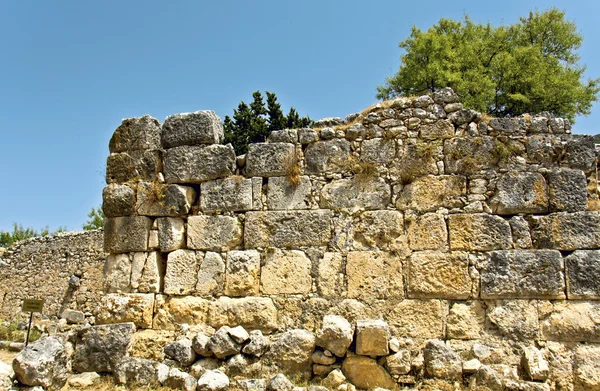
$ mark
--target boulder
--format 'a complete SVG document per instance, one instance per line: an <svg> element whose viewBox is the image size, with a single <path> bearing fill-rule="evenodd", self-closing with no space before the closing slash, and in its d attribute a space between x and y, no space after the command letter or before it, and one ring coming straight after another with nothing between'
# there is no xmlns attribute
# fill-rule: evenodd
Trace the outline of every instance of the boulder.
<svg viewBox="0 0 600 391"><path fill-rule="evenodd" d="M272 343L269 351L265 354L264 358L270 367L278 371L303 378L310 379L312 372L311 363L311 357L315 347L315 336L307 330L293 329L287 331L282 334Z"/></svg>
<svg viewBox="0 0 600 391"><path fill-rule="evenodd" d="M220 145L219 144L204 146L181 146L167 149L164 158L164 169L165 179L167 183L200 183L205 181L228 177L234 174L236 166L235 152L231 144L225 145Z"/></svg>
<svg viewBox="0 0 600 391"><path fill-rule="evenodd" d="M336 315L326 315L323 319L323 324L316 337L316 345L328 350L339 357L344 357L353 340L354 334L354 327L343 317ZM336 361L334 360L330 363L318 362L320 364L329 365Z"/></svg>
<svg viewBox="0 0 600 391"><path fill-rule="evenodd" d="M229 356L239 353L241 350L241 345L233 340L229 333L230 328L227 326L223 326L212 335L209 341L208 348L213 352L215 356L222 359Z"/></svg>
<svg viewBox="0 0 600 391"><path fill-rule="evenodd" d="M163 349L166 356L180 363L183 367L187 367L193 364L196 358L196 353L192 347L192 342L189 338L184 338L179 340L168 343Z"/></svg>
<svg viewBox="0 0 600 391"><path fill-rule="evenodd" d="M260 330L252 330L249 334L250 341L243 347L242 352L243 353L255 356L260 358L268 350L270 346L270 342L268 338L264 336Z"/></svg>
<svg viewBox="0 0 600 391"><path fill-rule="evenodd" d="M13 361L12 368L17 379L21 383L30 386L40 386L50 390L58 390L62 388L66 382L68 377L67 358L67 352L64 346L55 337L46 337L32 343L17 355Z"/></svg>
<svg viewBox="0 0 600 391"><path fill-rule="evenodd" d="M192 340L192 347L196 354L206 357L212 356L209 346L210 337L208 337L204 332L200 332L194 336Z"/></svg>
<svg viewBox="0 0 600 391"><path fill-rule="evenodd" d="M329 390L335 390L346 381L346 377L340 369L335 369L326 376L321 383L324 386Z"/></svg>
<svg viewBox="0 0 600 391"><path fill-rule="evenodd" d="M355 386L360 389L369 390L379 387L394 391L399 389L398 385L392 378L388 372L373 359L365 356L348 356L344 361L341 368L344 376Z"/></svg>
<svg viewBox="0 0 600 391"><path fill-rule="evenodd" d="M200 377L197 383L197 391L224 391L228 389L230 384L229 377L219 370L208 370Z"/></svg>
<svg viewBox="0 0 600 391"><path fill-rule="evenodd" d="M167 379L162 384L173 389L187 391L196 391L197 387L197 380L191 375L176 368L172 368L169 372Z"/></svg>
<svg viewBox="0 0 600 391"><path fill-rule="evenodd" d="M393 354L386 357L384 366L392 376L401 375L405 375L409 373L411 369L411 354L409 350L405 349L402 349L397 352Z"/></svg>
<svg viewBox="0 0 600 391"><path fill-rule="evenodd" d="M114 132L109 142L109 151L112 153L119 152L123 152L135 150L157 150L161 148L160 139L160 134L161 126L158 120L148 115L140 117L123 119L121 124Z"/></svg>
<svg viewBox="0 0 600 391"><path fill-rule="evenodd" d="M122 323L118 324L110 324L93 326L81 329L77 334L76 339L76 346L72 364L73 370L77 372L113 372L117 365L126 355L131 342L135 327L134 323Z"/></svg>
<svg viewBox="0 0 600 391"><path fill-rule="evenodd" d="M523 353L521 357L521 364L530 380L537 381L545 381L548 377L550 373L550 369L548 363L544 358L541 351L537 347L533 346L528 346L523 348Z"/></svg>
<svg viewBox="0 0 600 391"><path fill-rule="evenodd" d="M133 214L135 210L135 191L130 186L123 184L111 184L103 189L102 198L103 202L102 207L105 217L111 217L128 216Z"/></svg>
<svg viewBox="0 0 600 391"><path fill-rule="evenodd" d="M332 353L328 351L328 355L326 355L324 351L319 350L315 350L311 357L312 360L315 364L323 366L329 366L333 365L336 361L336 358Z"/></svg>
<svg viewBox="0 0 600 391"><path fill-rule="evenodd" d="M287 377L283 374L277 374L270 379L267 387L267 391L291 391L294 387Z"/></svg>
<svg viewBox="0 0 600 391"><path fill-rule="evenodd" d="M379 356L386 356L389 352L389 347L388 343L390 338L390 330L388 324L382 320L358 320L356 326L356 354L361 355L374 357Z"/></svg>
<svg viewBox="0 0 600 391"><path fill-rule="evenodd" d="M462 361L459 355L450 348L441 340L428 340L424 350L424 360L425 374L430 377L448 380L457 380L461 378L462 374Z"/></svg>
<svg viewBox="0 0 600 391"><path fill-rule="evenodd" d="M214 111L208 110L195 111L197 112L176 114L168 116L162 126L161 137L162 145L167 148L184 145L209 144L213 144L222 142L224 137L223 128L221 121Z"/></svg>
<svg viewBox="0 0 600 391"><path fill-rule="evenodd" d="M117 384L120 384L132 386L152 386L158 383L158 368L159 363L153 360L135 357L125 357L117 364L113 375Z"/></svg>
<svg viewBox="0 0 600 391"><path fill-rule="evenodd" d="M205 357L200 359L193 364L190 369L190 374L196 378L200 378L204 373L210 370L215 370L221 367L222 363L219 359L213 358Z"/></svg>

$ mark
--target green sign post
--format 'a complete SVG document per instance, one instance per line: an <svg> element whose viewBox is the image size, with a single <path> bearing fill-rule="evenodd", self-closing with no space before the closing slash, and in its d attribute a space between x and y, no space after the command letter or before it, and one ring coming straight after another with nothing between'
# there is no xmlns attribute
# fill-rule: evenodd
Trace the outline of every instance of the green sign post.
<svg viewBox="0 0 600 391"><path fill-rule="evenodd" d="M42 312L44 300L34 299L26 299L23 301L22 310L24 312L30 312L30 316L25 346L27 346L29 341L30 332L32 323L33 315L34 312Z"/></svg>

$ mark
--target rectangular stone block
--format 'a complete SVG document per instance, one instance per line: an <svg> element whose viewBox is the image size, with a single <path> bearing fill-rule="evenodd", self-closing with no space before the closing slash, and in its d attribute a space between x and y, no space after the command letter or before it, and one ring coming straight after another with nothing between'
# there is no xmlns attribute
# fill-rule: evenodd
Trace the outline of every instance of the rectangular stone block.
<svg viewBox="0 0 600 391"><path fill-rule="evenodd" d="M441 159L443 148L440 141L424 141L418 140L412 141L404 140L397 146L397 154L391 165L392 174L398 177L402 182L407 183L414 181L420 177L433 174L438 174L438 168L436 162Z"/></svg>
<svg viewBox="0 0 600 391"><path fill-rule="evenodd" d="M451 307L447 319L447 339L478 340L484 335L485 319L485 307L484 302L477 300L462 302L455 302Z"/></svg>
<svg viewBox="0 0 600 391"><path fill-rule="evenodd" d="M341 253L330 252L326 252L318 262L317 273L317 286L320 296L327 297L339 295L343 291L344 275L342 272L342 267L343 259Z"/></svg>
<svg viewBox="0 0 600 391"><path fill-rule="evenodd" d="M96 318L96 324L108 324L132 322L139 328L147 329L152 327L152 323L154 303L154 294L146 294L134 293L124 294L121 293L117 294L108 294L102 297Z"/></svg>
<svg viewBox="0 0 600 391"><path fill-rule="evenodd" d="M352 245L352 249L357 250L387 250L402 254L409 252L408 241L404 228L404 217L402 212L391 210L377 210L373 211L365 211L358 216L359 222L346 223L354 225L354 232Z"/></svg>
<svg viewBox="0 0 600 391"><path fill-rule="evenodd" d="M396 141L392 139L373 138L375 139L371 139L362 141L361 146L360 158L362 162L377 164L390 164L396 155Z"/></svg>
<svg viewBox="0 0 600 391"><path fill-rule="evenodd" d="M137 150L157 150L161 149L160 136L160 132L161 126L158 120L148 115L141 117L123 119L121 124L114 132L109 142L109 150L111 153L122 152Z"/></svg>
<svg viewBox="0 0 600 391"><path fill-rule="evenodd" d="M288 143L257 143L250 144L246 156L246 176L253 176L265 177L276 176L283 176L288 174L295 164L299 164L295 154L295 148L294 144Z"/></svg>
<svg viewBox="0 0 600 391"><path fill-rule="evenodd" d="M156 295L154 313L153 328L163 330L179 330L181 324L187 324L191 326L198 325L204 325L208 324L208 315L211 302L204 298L193 296L178 296Z"/></svg>
<svg viewBox="0 0 600 391"><path fill-rule="evenodd" d="M548 175L550 211L555 212L566 211L570 212L583 211L587 210L587 180L584 172L580 170L576 170L565 168L554 168Z"/></svg>
<svg viewBox="0 0 600 391"><path fill-rule="evenodd" d="M484 263L481 272L481 298L485 299L502 298L516 298L527 299L531 298L542 299L565 299L564 265L562 257L560 252L555 250L504 250L502 251L491 251L489 260Z"/></svg>
<svg viewBox="0 0 600 391"><path fill-rule="evenodd" d="M176 250L168 254L166 268L166 272L164 280L164 293L174 295L187 295L193 293L196 287L198 270L200 261L197 256L195 251L189 250ZM201 252L199 255L202 256Z"/></svg>
<svg viewBox="0 0 600 391"><path fill-rule="evenodd" d="M136 195L135 191L129 185L111 184L103 189L102 197L103 201L102 207L105 217L112 217L129 216L133 214L134 210Z"/></svg>
<svg viewBox="0 0 600 391"><path fill-rule="evenodd" d="M216 329L226 325L232 327L240 325L247 330L260 330L265 333L270 333L278 329L279 325L278 320L278 312L271 298L267 297L255 297L231 298L224 296L212 303L209 309L209 313L210 325Z"/></svg>
<svg viewBox="0 0 600 391"><path fill-rule="evenodd" d="M537 301L533 300L498 300L496 301L486 301L487 307L486 313L487 323L487 330L490 334L511 340L533 340L539 338L539 325Z"/></svg>
<svg viewBox="0 0 600 391"><path fill-rule="evenodd" d="M541 331L541 338L548 341L571 342L589 342L600 343L600 303L596 301L558 301L556 302L543 302L538 305L539 311Z"/></svg>
<svg viewBox="0 0 600 391"><path fill-rule="evenodd" d="M164 160L164 168L165 180L169 183L200 183L206 181L231 176L236 170L235 153L231 145L216 145L198 146L183 146L167 149Z"/></svg>
<svg viewBox="0 0 600 391"><path fill-rule="evenodd" d="M567 281L567 295L569 299L600 299L600 250L579 250L574 252L565 258Z"/></svg>
<svg viewBox="0 0 600 391"><path fill-rule="evenodd" d="M229 250L234 248L242 243L242 225L236 217L217 215L214 216L201 215L197 216L191 216L188 218L187 235L187 247L192 249L216 251Z"/></svg>
<svg viewBox="0 0 600 391"><path fill-rule="evenodd" d="M139 215L154 216L183 216L188 214L196 198L196 192L192 187L173 184L164 184L156 182L140 182L138 186L136 210Z"/></svg>
<svg viewBox="0 0 600 391"><path fill-rule="evenodd" d="M104 281L103 282L103 288L106 293L120 292L129 292L131 289L131 278L132 262L128 253L123 254L109 254L104 265L103 274Z"/></svg>
<svg viewBox="0 0 600 391"><path fill-rule="evenodd" d="M298 183L292 183L288 177L270 177L268 181L267 192L267 205L269 210L290 210L309 209L309 203L312 197L312 185L309 176L301 176Z"/></svg>
<svg viewBox="0 0 600 391"><path fill-rule="evenodd" d="M212 252L208 251L204 255L203 257L201 253L197 253L197 258L201 258L199 265L195 293L196 295L205 296L214 296L216 297L222 295L224 290L225 270L225 262L219 253Z"/></svg>
<svg viewBox="0 0 600 391"><path fill-rule="evenodd" d="M410 249L418 251L421 250L442 250L448 248L448 233L445 220L443 215L435 213L426 213L426 214L407 219L407 227Z"/></svg>
<svg viewBox="0 0 600 391"><path fill-rule="evenodd" d="M422 124L420 127L420 135L422 139L426 140L430 140L452 138L455 134L454 130L454 126L450 120L439 120L431 124Z"/></svg>
<svg viewBox="0 0 600 391"><path fill-rule="evenodd" d="M331 236L331 222L332 212L328 210L308 210L304 211L279 211L257 212L246 212L244 235L245 248L270 247L281 247L286 248L306 246L319 246L327 244Z"/></svg>
<svg viewBox="0 0 600 391"><path fill-rule="evenodd" d="M497 142L494 138L487 136L480 137L459 137L445 140L444 145L445 167L447 173L454 174L454 173L469 174L492 168L498 163L500 157L494 154Z"/></svg>
<svg viewBox="0 0 600 391"><path fill-rule="evenodd" d="M201 184L200 199L200 209L205 212L242 211L253 209L253 196L252 179L239 176L234 176L228 178L205 182Z"/></svg>
<svg viewBox="0 0 600 391"><path fill-rule="evenodd" d="M140 150L138 151L130 151L126 152L112 153L108 156L106 165L106 181L108 184L115 183L122 183L141 180L151 181L156 179L162 168L160 155L160 151L146 150Z"/></svg>
<svg viewBox="0 0 600 391"><path fill-rule="evenodd" d="M463 203L459 198L466 195L466 177L457 175L452 176L446 175L440 176L428 176L420 177L401 188L397 195L396 202L396 207L401 210L413 209L420 212L428 212L435 211L441 207L447 208L462 207Z"/></svg>
<svg viewBox="0 0 600 391"><path fill-rule="evenodd" d="M475 214L453 214L448 217L448 223L450 250L486 251L498 249L508 249L512 248L512 240L510 226L509 222L498 216L481 213Z"/></svg>
<svg viewBox="0 0 600 391"><path fill-rule="evenodd" d="M164 285L164 277L166 266L166 255L162 255L158 252L149 252L147 255L141 277L140 276L139 282L138 291L144 293L157 293L161 291Z"/></svg>
<svg viewBox="0 0 600 391"><path fill-rule="evenodd" d="M388 324L382 320L358 320L356 326L356 354L360 355L376 357L379 356L387 356L389 353L388 343L391 336Z"/></svg>
<svg viewBox="0 0 600 391"><path fill-rule="evenodd" d="M186 240L185 229L185 223L183 219L171 217L166 217L162 218L158 218L157 221L158 225L159 245L160 250L164 253L180 249L185 247Z"/></svg>
<svg viewBox="0 0 600 391"><path fill-rule="evenodd" d="M367 302L371 302L378 299L404 298L404 293L402 271L402 261L403 259L394 254L386 252L366 252L349 252L347 256L346 270L348 285L348 297L360 299Z"/></svg>
<svg viewBox="0 0 600 391"><path fill-rule="evenodd" d="M309 144L305 152L306 169L311 173L317 174L341 172L348 170L348 165L351 149L350 143L344 139L332 139L334 140L320 141Z"/></svg>
<svg viewBox="0 0 600 391"><path fill-rule="evenodd" d="M436 300L411 300L405 299L396 305L386 314L385 318L390 326L393 335L400 335L412 338L426 339L435 338L444 338L445 334L444 330L445 318L448 311L448 305L446 301Z"/></svg>
<svg viewBox="0 0 600 391"><path fill-rule="evenodd" d="M469 275L469 262L467 254L462 252L444 253L433 251L414 252L408 259L408 297L413 298L464 299L471 297L472 287L473 283Z"/></svg>
<svg viewBox="0 0 600 391"><path fill-rule="evenodd" d="M227 263L225 287L225 294L228 296L254 296L259 294L260 272L260 267L261 261L259 252L255 250L247 250L243 251L232 251L227 254Z"/></svg>
<svg viewBox="0 0 600 391"><path fill-rule="evenodd" d="M128 217L122 217L106 218L104 228L104 250L109 253L122 253L148 250L148 236L153 222L150 218L142 216L132 216Z"/></svg>
<svg viewBox="0 0 600 391"><path fill-rule="evenodd" d="M268 249L264 255L264 263L260 271L261 293L266 294L306 294L311 292L312 286L312 279L311 274L312 264L309 258L302 251L294 250L283 251L278 249Z"/></svg>
<svg viewBox="0 0 600 391"><path fill-rule="evenodd" d="M391 189L389 184L371 177L362 181L355 177L351 178L335 180L325 185L321 191L319 204L321 208L328 209L345 209L354 210L363 209L367 210L378 209L385 209L391 203Z"/></svg>
<svg viewBox="0 0 600 391"><path fill-rule="evenodd" d="M166 118L162 128L161 135L162 145L167 148L185 145L208 144L214 144L222 142L224 136L223 127L220 119L213 110L201 110L190 113L184 113L171 115Z"/></svg>
<svg viewBox="0 0 600 391"><path fill-rule="evenodd" d="M502 215L513 215L521 213L547 213L548 209L548 191L545 179L540 173L534 172L513 172L512 171L501 176L496 185L496 192L490 202L490 205L494 213Z"/></svg>
<svg viewBox="0 0 600 391"><path fill-rule="evenodd" d="M596 249L600 248L600 212L596 211L584 211L572 213L561 212L543 216L531 216L529 221L532 226L531 234L533 242L534 248L548 248L569 251L581 249Z"/></svg>

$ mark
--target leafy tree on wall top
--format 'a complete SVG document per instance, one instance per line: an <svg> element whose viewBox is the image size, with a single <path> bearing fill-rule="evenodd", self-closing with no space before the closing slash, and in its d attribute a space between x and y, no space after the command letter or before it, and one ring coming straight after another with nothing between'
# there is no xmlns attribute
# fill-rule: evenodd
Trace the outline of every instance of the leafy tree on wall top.
<svg viewBox="0 0 600 391"><path fill-rule="evenodd" d="M576 51L581 45L583 38L577 31L575 23L565 19L565 13L555 8L542 12L530 12L527 18L523 17L514 25L494 27L489 24L476 24L466 16L462 22L444 18L425 32L413 26L410 36L398 45L406 51L401 57L401 66L396 74L386 79L385 85L378 87L378 99L388 99L400 95L418 95L434 91L447 86L452 87L466 106L500 117L548 111L573 121L577 114L589 114L600 89L600 79L582 80L586 67L578 64L579 58Z"/></svg>
<svg viewBox="0 0 600 391"><path fill-rule="evenodd" d="M87 231L88 230L92 230L96 229L103 228L104 224L104 219L105 217L103 212L102 207L98 207L97 209L92 207L92 209L88 215L88 219L84 225L83 224L83 229Z"/></svg>
<svg viewBox="0 0 600 391"><path fill-rule="evenodd" d="M264 142L271 131L292 128L308 127L312 124L312 120L308 117L300 117L293 107L290 110L288 116L284 115L275 93L266 92L267 98L267 106L266 108L260 91L253 92L253 102L249 105L242 101L238 104L237 110L235 108L232 117L226 116L223 123L225 136L225 141L231 143L238 155L246 153L250 143Z"/></svg>

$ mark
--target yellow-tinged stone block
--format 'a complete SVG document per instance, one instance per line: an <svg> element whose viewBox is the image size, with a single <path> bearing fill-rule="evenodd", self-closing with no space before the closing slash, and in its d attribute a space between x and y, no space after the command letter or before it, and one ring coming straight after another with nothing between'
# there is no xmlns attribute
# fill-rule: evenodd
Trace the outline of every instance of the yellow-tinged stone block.
<svg viewBox="0 0 600 391"><path fill-rule="evenodd" d="M411 254L408 260L408 297L413 298L465 299L470 297L473 283L469 275L468 269L469 265L468 257L467 253L462 252L444 253L433 251L424 251Z"/></svg>

